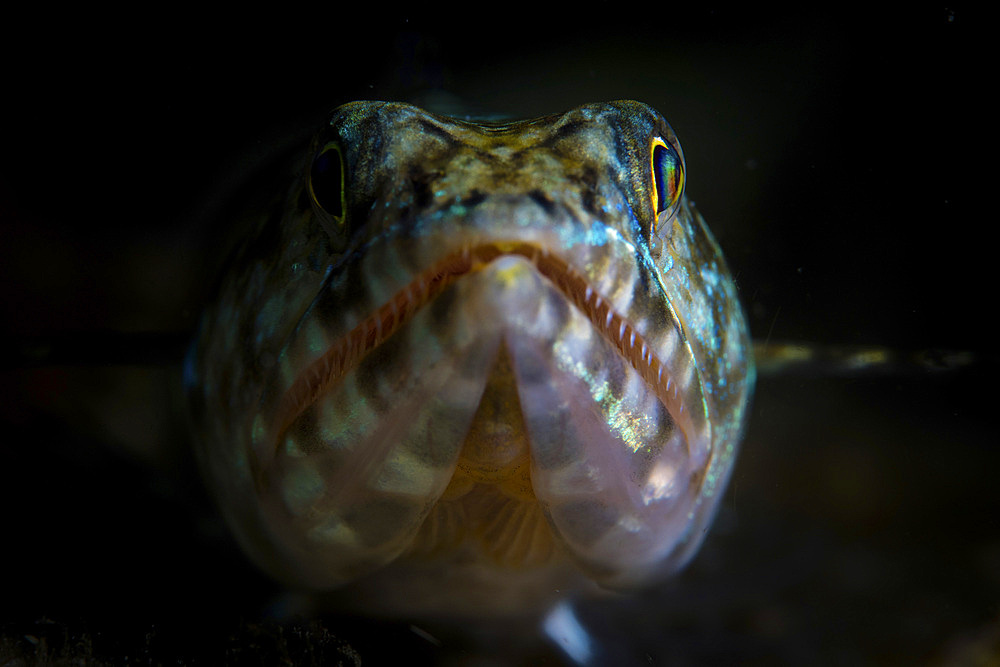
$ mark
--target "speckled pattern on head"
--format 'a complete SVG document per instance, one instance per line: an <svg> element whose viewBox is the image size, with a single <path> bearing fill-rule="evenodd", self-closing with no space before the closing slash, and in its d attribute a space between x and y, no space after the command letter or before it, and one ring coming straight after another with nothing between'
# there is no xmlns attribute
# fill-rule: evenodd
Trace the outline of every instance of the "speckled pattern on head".
<svg viewBox="0 0 1000 667"><path fill-rule="evenodd" d="M683 159L677 139L659 114L637 101L585 105L563 114L507 123L480 123L437 116L403 103L356 102L337 108L314 141L307 163L277 214L262 214L234 260L189 357L186 379L201 438L199 454L210 485L244 549L267 571L292 585L322 591L366 581L386 609L448 611L512 607L578 579L614 589L640 586L677 570L697 549L728 477L743 426L754 374L745 321L728 268L702 219L683 197Z"/></svg>

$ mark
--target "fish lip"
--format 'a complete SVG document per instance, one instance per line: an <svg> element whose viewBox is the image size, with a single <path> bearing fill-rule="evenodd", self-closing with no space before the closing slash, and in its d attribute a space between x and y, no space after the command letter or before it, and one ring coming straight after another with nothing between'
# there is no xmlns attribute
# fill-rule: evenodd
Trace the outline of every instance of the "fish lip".
<svg viewBox="0 0 1000 667"><path fill-rule="evenodd" d="M361 362L364 357L388 339L421 309L453 282L485 268L501 258L519 258L528 262L583 314L620 355L644 380L683 431L688 442L693 442L699 431L708 428L708 423L696 423L697 411L692 404L704 401L700 395L689 401L679 389L680 384L640 331L599 292L584 275L558 254L550 251L543 244L530 240L517 239L503 240L491 239L464 244L442 255L438 261L419 273L325 350L301 372L281 394L266 438L259 445L258 455L269 461L276 456L285 432L307 408ZM680 345L676 353L691 354L686 345Z"/></svg>

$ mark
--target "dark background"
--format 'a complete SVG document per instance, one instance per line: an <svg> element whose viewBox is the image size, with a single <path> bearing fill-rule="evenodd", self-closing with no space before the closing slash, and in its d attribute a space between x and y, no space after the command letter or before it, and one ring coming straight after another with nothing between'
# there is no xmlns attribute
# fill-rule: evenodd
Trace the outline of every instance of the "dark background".
<svg viewBox="0 0 1000 667"><path fill-rule="evenodd" d="M761 377L741 458L714 531L692 567L660 591L581 612L606 659L638 664L769 663L949 663L1000 652L1000 544L994 487L1000 454L990 431L995 365L986 317L994 297L992 219L971 201L991 168L982 94L995 77L977 54L982 17L948 6L895 12L868 9L765 11L654 7L613 19L617 3L598 3L600 18L540 19L523 7L477 17L439 9L439 17L407 12L243 14L218 18L145 12L125 17L75 9L52 16L14 15L5 27L0 176L0 333L5 339L0 377L0 655L103 661L305 664L357 654L366 662L457 660L476 651L469 637L449 637L438 647L401 624L332 617L276 625L283 597L242 560L213 513L191 465L173 338L140 339L135 365L108 363L136 332L188 333L207 294L222 232L212 216L220 197L267 155L318 124L330 107L353 98L399 99L444 89L476 108L522 116L561 111L583 102L635 97L660 109L680 137L688 164L687 188L723 246L740 288L755 338L760 340L970 350L976 361L963 371L898 370L889 374L788 373ZM37 336L65 343L72 363L26 368L20 340ZM558 652L539 649L531 657L558 660Z"/></svg>

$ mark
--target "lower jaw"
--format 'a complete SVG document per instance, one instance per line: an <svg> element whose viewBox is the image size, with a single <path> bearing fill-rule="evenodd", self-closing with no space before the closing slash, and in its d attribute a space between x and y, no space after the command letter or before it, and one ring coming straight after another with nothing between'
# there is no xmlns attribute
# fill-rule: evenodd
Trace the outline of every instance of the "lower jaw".
<svg viewBox="0 0 1000 667"><path fill-rule="evenodd" d="M523 388L533 383L540 400L529 400L524 407L538 442L548 437L552 442L536 461L543 474L573 476L582 471L583 466L566 466L563 458L571 462L582 445L564 446L547 421L547 414L562 400L560 390L553 391L551 378L558 375L565 390L573 392L579 406L571 410L563 409L565 421L576 424L580 433L588 432L579 417L593 420L591 401L596 401L594 389L577 369L571 372L565 366L574 362L572 357L592 344L601 345L601 364L610 363L633 374L630 386L664 411L663 401L648 389L649 381L616 351L616 346L629 336L618 333L614 341L594 326L595 314L587 312L574 302L566 303L568 293L577 293L545 279L525 257L518 255L491 262L488 269L453 285L460 295L483 297L476 290L484 290L496 303L494 310L524 321L514 322L468 315L463 326L473 331L472 340L477 340L475 330L489 331L495 342L483 347L468 348L467 356L477 357L476 367L483 366L480 382L488 383L495 371L489 371L489 362L482 358L488 347L494 350L511 347L521 366L519 377L509 378ZM547 535L552 544L552 556L528 567L515 567L521 563L497 563L497 553L512 549L503 545L483 548L483 540L474 536L450 550L439 550L424 559L412 548L375 572L350 585L338 598L353 598L352 590L368 591L352 604L372 607L371 613L385 608L389 613L412 611L422 613L476 613L507 614L528 608L545 608L570 588L595 590L596 586L571 562L566 547L549 531ZM559 304L568 315L556 317L552 326L537 324L544 319L524 314L524 304L537 303ZM626 332L624 320L607 308L596 317L613 329ZM422 309L413 319L402 323L401 327L430 327L428 309ZM500 288L498 274L512 271L512 282L533 296L526 297L515 289ZM620 434L606 432L606 424L597 423L603 438L613 440L617 451L628 451L619 445ZM305 464L309 458L286 459L277 452L278 466ZM582 331L586 341L574 349L568 331ZM323 397L329 406L353 404L346 393L343 400ZM553 356L560 344L574 352L560 361ZM601 500L599 493L581 487L573 492ZM475 424L474 402L465 407L468 423ZM460 445L460 435L454 445L457 456L464 456L467 447ZM356 484L359 493L369 493L366 477ZM410 368L414 378L422 378L426 375L418 368ZM619 485L617 503L630 491ZM594 310L595 297L581 294ZM272 515L284 522L285 512L283 508ZM614 470L632 465L615 461ZM396 409L400 403L393 399L385 403ZM344 488L328 481L327 489ZM308 553L312 547L303 543L302 553ZM455 395L455 401L469 400L466 396ZM400 417L399 424L408 424L413 421ZM655 429L643 437L656 438ZM536 328L535 334L525 330L526 326ZM276 497L275 509L284 502ZM474 303L485 301L480 298L469 298ZM281 486L280 475L273 479ZM550 453L549 460L545 460L545 451ZM440 363L449 363L444 356ZM575 510L574 519L581 513Z"/></svg>

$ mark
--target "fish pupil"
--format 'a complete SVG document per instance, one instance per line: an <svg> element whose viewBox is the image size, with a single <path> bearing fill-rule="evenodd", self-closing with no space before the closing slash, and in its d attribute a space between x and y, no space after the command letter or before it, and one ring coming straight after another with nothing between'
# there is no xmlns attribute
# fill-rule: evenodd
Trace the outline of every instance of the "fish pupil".
<svg viewBox="0 0 1000 667"><path fill-rule="evenodd" d="M341 157L338 148L328 148L319 154L313 162L310 175L311 187L316 203L327 213L337 218L342 218L344 214L344 177Z"/></svg>

